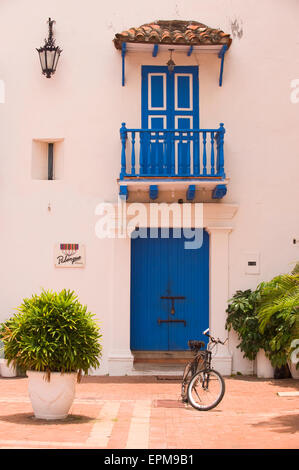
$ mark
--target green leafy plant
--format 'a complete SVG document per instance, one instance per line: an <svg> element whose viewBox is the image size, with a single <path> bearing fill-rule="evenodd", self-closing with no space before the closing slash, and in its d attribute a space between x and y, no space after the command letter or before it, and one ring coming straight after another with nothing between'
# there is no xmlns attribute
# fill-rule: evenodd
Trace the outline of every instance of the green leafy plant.
<svg viewBox="0 0 299 470"><path fill-rule="evenodd" d="M255 360L258 350L265 347L265 337L259 330L258 318L256 312L256 307L260 299L260 288L254 291L250 289L244 291L238 290L233 297L229 301L228 309L226 310L228 314L226 322L226 328L230 331L232 328L238 335L240 342L237 347L244 353L243 356L251 360Z"/></svg>
<svg viewBox="0 0 299 470"><path fill-rule="evenodd" d="M87 307L81 305L73 291L63 289L60 293L43 290L40 295L34 295L30 298L26 298L17 310L17 313L0 326L0 337L4 344L6 360L16 366L26 370L46 371L49 381L51 372L77 372L79 382L83 371L86 375L89 368L96 368L100 365L101 347L99 341L101 337L100 330L94 319L94 315L87 311Z"/></svg>
<svg viewBox="0 0 299 470"><path fill-rule="evenodd" d="M244 291L237 291L233 298L229 300L227 311L226 329L234 329L238 335L240 342L238 346L243 352L245 357L251 360L255 359L257 353L259 349L263 349L266 355L270 360L273 367L281 367L285 365L294 349L291 348L292 341L299 338L299 265L298 263L291 274L285 274L274 277L271 281L262 283L253 291L249 289Z"/></svg>
<svg viewBox="0 0 299 470"><path fill-rule="evenodd" d="M257 313L259 324L259 330L263 335L267 328L271 333L271 337L269 340L269 349L267 354L270 359L273 366L281 366L287 363L291 352L291 344L293 340L299 338L299 274L295 269L292 274L285 274L275 277L269 282L263 283L261 291L260 301L257 309Z"/></svg>

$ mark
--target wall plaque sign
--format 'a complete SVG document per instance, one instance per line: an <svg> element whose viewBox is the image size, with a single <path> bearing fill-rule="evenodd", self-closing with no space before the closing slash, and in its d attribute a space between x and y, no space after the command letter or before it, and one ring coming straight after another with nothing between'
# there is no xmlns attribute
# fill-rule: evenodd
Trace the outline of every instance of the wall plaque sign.
<svg viewBox="0 0 299 470"><path fill-rule="evenodd" d="M55 267L71 267L76 268L85 266L85 246L81 244L75 243L62 243L55 245L54 256Z"/></svg>

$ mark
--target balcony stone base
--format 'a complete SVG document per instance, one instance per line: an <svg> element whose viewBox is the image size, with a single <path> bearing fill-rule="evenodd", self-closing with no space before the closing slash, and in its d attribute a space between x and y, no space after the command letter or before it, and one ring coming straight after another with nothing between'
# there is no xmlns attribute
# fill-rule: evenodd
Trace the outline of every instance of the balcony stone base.
<svg viewBox="0 0 299 470"><path fill-rule="evenodd" d="M137 178L133 179L118 180L120 197L128 202L140 202L144 203L153 202L166 202L170 203L177 202L214 202L218 199L222 199L226 195L228 179L215 179L211 180L187 179L182 180L176 179L146 179Z"/></svg>

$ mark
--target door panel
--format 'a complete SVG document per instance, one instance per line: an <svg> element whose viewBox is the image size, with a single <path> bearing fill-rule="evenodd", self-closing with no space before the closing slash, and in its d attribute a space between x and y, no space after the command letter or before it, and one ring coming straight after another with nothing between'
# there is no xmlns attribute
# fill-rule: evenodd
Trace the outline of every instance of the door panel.
<svg viewBox="0 0 299 470"><path fill-rule="evenodd" d="M149 87L148 98L148 109L157 111L158 110L166 110L166 73L148 73L148 83Z"/></svg>
<svg viewBox="0 0 299 470"><path fill-rule="evenodd" d="M193 102L192 98L193 94L192 91L192 74L187 74L175 73L175 110L181 111L180 110L193 111Z"/></svg>
<svg viewBox="0 0 299 470"><path fill-rule="evenodd" d="M167 129L172 130L199 129L199 101L198 68L194 66L186 67L175 66L174 72L169 73L167 66L142 66L142 129ZM150 141L143 144L143 158L147 161L145 173L152 175L171 174L171 155L174 155L176 174L181 175L188 175L192 166L192 152L194 151L192 139L188 141L186 133L176 133L175 143L165 143L164 154L164 168L163 164L163 145L153 132L145 137Z"/></svg>
<svg viewBox="0 0 299 470"><path fill-rule="evenodd" d="M174 72L170 73L166 66L142 66L142 128L146 129L150 128L150 121L149 116L166 116L167 120L166 124L168 129L175 129L175 116L182 114L188 116L192 116L193 125L197 130L199 127L199 94L198 67L194 66L186 67L175 66Z"/></svg>
<svg viewBox="0 0 299 470"><path fill-rule="evenodd" d="M161 323L160 328L158 324L158 319L167 320L167 311L165 306L161 306L160 296L162 295L161 286L167 277L168 266L164 261L163 252L165 239L160 243L154 243L153 239L142 239L140 238L131 240L131 349L136 350L168 350L168 331L167 324Z"/></svg>
<svg viewBox="0 0 299 470"><path fill-rule="evenodd" d="M170 238L162 238L160 229L158 230L159 238L131 239L132 256L131 273L131 350L188 350L188 339L206 339L202 335L202 331L208 327L209 323L209 239L208 234L204 232L202 248L195 250L184 248L185 238L175 238L173 231L169 230ZM175 314L171 314L172 304L172 299L160 299L168 296L185 297L174 301ZM168 320L181 320L176 322Z"/></svg>

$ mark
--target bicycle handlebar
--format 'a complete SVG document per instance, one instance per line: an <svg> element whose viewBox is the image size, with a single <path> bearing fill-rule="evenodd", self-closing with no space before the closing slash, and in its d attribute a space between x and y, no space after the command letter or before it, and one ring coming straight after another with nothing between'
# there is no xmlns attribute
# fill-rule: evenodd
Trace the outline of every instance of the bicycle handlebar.
<svg viewBox="0 0 299 470"><path fill-rule="evenodd" d="M203 332L204 335L210 338L211 342L215 343L216 344L221 343L219 344L225 345L226 341L227 343L228 337L224 342L222 341L218 338L216 339L207 333L208 329Z"/></svg>

